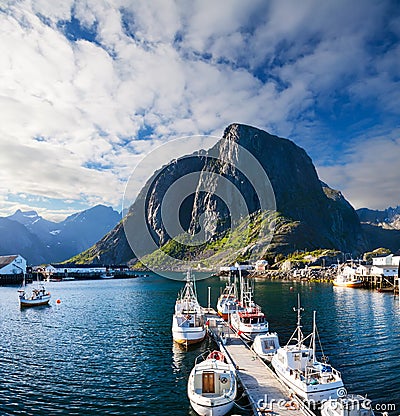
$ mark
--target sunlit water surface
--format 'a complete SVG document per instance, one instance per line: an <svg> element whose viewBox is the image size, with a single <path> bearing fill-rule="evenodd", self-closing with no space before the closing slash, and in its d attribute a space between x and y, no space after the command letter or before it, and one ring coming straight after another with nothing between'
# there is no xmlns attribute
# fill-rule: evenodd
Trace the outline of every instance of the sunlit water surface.
<svg viewBox="0 0 400 416"><path fill-rule="evenodd" d="M173 345L171 333L171 319L178 290L183 283L150 275L152 277L123 280L75 281L47 284L52 294L51 306L20 310L16 287L0 287L0 308L0 414L45 415L61 414L78 415L104 414L115 415L194 415L186 395L187 378L196 357L213 346L209 340L186 352ZM365 290L340 289L323 284L317 285L256 281L255 298L267 315L271 330L278 332L282 343L286 342L295 327L296 316L292 309L299 291L305 310L303 320L305 333L311 330L312 311L317 310L317 322L325 355L329 356L332 364L341 372L348 390L353 393L366 394L377 404L395 404L399 415L400 405L400 309L397 297ZM197 287L199 299L203 305L207 305L207 287L211 285L211 301L214 306L224 282L216 278L198 281ZM234 414L247 414L239 409L234 409Z"/></svg>

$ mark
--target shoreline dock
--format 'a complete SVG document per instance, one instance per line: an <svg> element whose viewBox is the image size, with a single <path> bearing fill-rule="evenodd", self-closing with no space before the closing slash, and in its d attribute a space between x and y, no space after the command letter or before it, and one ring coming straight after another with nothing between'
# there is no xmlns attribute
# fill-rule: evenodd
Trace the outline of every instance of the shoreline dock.
<svg viewBox="0 0 400 416"><path fill-rule="evenodd" d="M267 414L278 416L282 415L293 416L315 416L315 414L290 392L288 388L280 382L278 378L275 374L259 356L230 328L228 324L219 317L213 309L205 309L208 326L208 333L218 345L220 349L236 368L238 378L249 400L254 415L261 416Z"/></svg>

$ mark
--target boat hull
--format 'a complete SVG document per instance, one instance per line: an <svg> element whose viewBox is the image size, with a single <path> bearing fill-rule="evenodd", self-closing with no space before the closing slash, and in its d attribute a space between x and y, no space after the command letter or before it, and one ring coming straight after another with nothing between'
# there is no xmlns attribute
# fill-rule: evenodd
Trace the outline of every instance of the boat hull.
<svg viewBox="0 0 400 416"><path fill-rule="evenodd" d="M45 296L40 299L20 299L20 306L23 307L31 307L48 305L51 298L51 296Z"/></svg>
<svg viewBox="0 0 400 416"><path fill-rule="evenodd" d="M342 381L333 382L328 384L308 385L300 380L290 376L289 372L284 370L278 365L277 366L273 357L272 364L276 373L281 381L288 387L297 395L304 400L313 403L320 403L330 399L338 399L338 392L344 386Z"/></svg>
<svg viewBox="0 0 400 416"><path fill-rule="evenodd" d="M191 345L199 343L203 341L205 337L205 334L203 337L199 338L192 339L184 338L173 338L174 342L180 345L184 346Z"/></svg>
<svg viewBox="0 0 400 416"><path fill-rule="evenodd" d="M201 327L197 328L180 328L172 327L173 340L178 344L183 345L190 345L202 342L206 335L206 329Z"/></svg>
<svg viewBox="0 0 400 416"><path fill-rule="evenodd" d="M333 285L337 287L341 287L358 288L363 287L363 283L362 281L350 282L335 282L334 280Z"/></svg>
<svg viewBox="0 0 400 416"><path fill-rule="evenodd" d="M338 399L334 399L328 400L322 404L321 409L321 416L346 416L350 414L353 416L375 416L371 405L371 401L364 397L360 395L348 395Z"/></svg>
<svg viewBox="0 0 400 416"><path fill-rule="evenodd" d="M216 400L212 406L196 402L190 398L190 403L195 412L199 415L204 416L221 416L225 415L232 409L234 405L234 401L226 398L223 403L218 403Z"/></svg>

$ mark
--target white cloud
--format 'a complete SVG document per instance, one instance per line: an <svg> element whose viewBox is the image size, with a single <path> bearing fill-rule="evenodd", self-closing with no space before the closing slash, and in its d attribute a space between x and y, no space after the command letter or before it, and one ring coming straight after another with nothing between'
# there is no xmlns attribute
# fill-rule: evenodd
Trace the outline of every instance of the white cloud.
<svg viewBox="0 0 400 416"><path fill-rule="evenodd" d="M318 168L319 177L331 186L342 191L346 198L350 200L355 208L367 207L373 209L385 209L396 204L400 199L400 195L398 190L399 176L400 134L400 129L391 133L387 133L371 137L362 137L355 145L350 147L342 159L338 159L337 164Z"/></svg>
<svg viewBox="0 0 400 416"><path fill-rule="evenodd" d="M364 100L375 100L394 116L398 113L396 82L399 78L399 46L387 45L377 60L374 54L373 36L380 36L387 9L386 4L367 1L362 8L344 1L265 2L261 0L218 2L200 0L193 2L167 0L126 2L122 0L36 1L25 0L0 7L0 115L0 160L3 164L0 174L0 213L8 207L6 197L9 192L34 193L55 198L109 203L118 206L122 197L125 181L140 159L157 144L181 136L206 133L219 134L231 121L251 124L282 136L293 136L299 144L312 151L319 146L324 126L317 118L317 107L329 111L340 93L346 93L356 105ZM61 20L66 31L73 12L81 25L80 33L84 39L85 28L97 33L96 43L82 39L69 41L58 24ZM389 149L389 142L375 136L368 143L379 143ZM397 16L384 22L395 33ZM137 135L149 127L150 136L147 141ZM349 178L345 177L337 185L344 185Z"/></svg>

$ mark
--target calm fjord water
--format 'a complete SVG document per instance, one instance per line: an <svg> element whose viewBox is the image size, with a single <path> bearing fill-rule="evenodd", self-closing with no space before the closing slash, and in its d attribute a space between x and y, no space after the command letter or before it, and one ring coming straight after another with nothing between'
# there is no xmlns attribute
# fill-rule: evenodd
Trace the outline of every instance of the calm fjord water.
<svg viewBox="0 0 400 416"><path fill-rule="evenodd" d="M43 415L63 414L74 415L108 414L113 415L193 415L186 394L186 381L196 356L212 346L209 340L187 352L173 346L171 331L171 318L177 293L183 283L154 277L125 280L74 281L47 284L53 295L51 306L24 310L19 310L16 287L0 287L0 378L0 414ZM400 410L400 311L398 300L389 295L363 290L338 289L324 284L307 285L257 281L255 298L267 314L271 330L279 332L281 343L286 342L294 328L296 317L292 309L296 302L296 294L300 291L305 309L303 322L305 332L311 330L312 309L317 310L317 320L325 354L329 356L332 364L341 371L349 392L365 394L379 404L396 403L398 415ZM216 278L211 278L197 283L199 299L204 306L207 302L207 286L212 286L212 302L214 306L220 289L225 284ZM235 408L235 414L246 414ZM58 297L62 303L56 304Z"/></svg>

